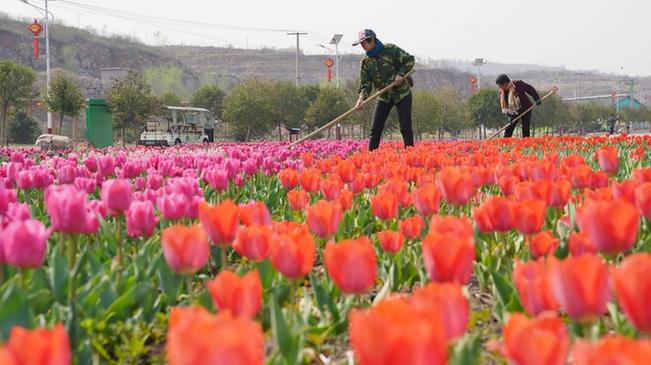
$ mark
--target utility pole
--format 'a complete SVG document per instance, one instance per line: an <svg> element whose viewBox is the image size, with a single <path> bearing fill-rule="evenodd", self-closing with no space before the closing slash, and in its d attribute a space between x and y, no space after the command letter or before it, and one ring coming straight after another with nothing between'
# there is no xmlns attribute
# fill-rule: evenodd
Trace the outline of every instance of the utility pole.
<svg viewBox="0 0 651 365"><path fill-rule="evenodd" d="M482 58L476 58L473 62L472 64L477 67L478 70L477 75L477 91L479 91L481 87L481 66L487 62Z"/></svg>
<svg viewBox="0 0 651 365"><path fill-rule="evenodd" d="M340 56L338 50L338 45L341 40L343 36L342 34L334 34L334 35L330 42L331 45L335 45L335 63L336 85L337 90L339 87L339 70Z"/></svg>
<svg viewBox="0 0 651 365"><path fill-rule="evenodd" d="M291 32L286 34L292 36L296 35L296 87L299 87L300 81L299 65L300 45L300 36L303 35L307 35L307 33L305 32Z"/></svg>
<svg viewBox="0 0 651 365"><path fill-rule="evenodd" d="M629 108L632 109L633 109L633 96L634 86L638 84L640 82L638 82L633 79L627 79L622 81L629 86Z"/></svg>

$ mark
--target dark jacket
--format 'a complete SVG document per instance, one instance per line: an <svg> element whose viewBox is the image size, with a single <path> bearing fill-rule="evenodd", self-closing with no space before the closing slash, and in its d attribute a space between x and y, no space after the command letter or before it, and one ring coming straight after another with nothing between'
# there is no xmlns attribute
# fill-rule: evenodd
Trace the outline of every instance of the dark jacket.
<svg viewBox="0 0 651 365"><path fill-rule="evenodd" d="M518 114L523 112L527 109L532 106L532 102L530 100L526 95L533 97L534 101L540 100L540 96L533 86L524 82L520 80L513 81L515 87L516 93L520 101L520 108L517 112ZM508 93L504 92L502 95L503 101L505 105L508 105Z"/></svg>

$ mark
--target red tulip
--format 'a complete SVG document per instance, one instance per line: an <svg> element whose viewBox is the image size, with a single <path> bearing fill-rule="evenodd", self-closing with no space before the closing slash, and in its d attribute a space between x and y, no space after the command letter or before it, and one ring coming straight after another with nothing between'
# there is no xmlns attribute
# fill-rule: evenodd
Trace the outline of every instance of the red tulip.
<svg viewBox="0 0 651 365"><path fill-rule="evenodd" d="M573 319L580 322L590 322L606 312L606 305L609 298L608 277L608 270L606 264L598 256L586 254L578 257L568 257L562 261L557 260L553 256L548 258L549 262L549 278L552 291L557 302L568 314Z"/></svg>
<svg viewBox="0 0 651 365"><path fill-rule="evenodd" d="M428 217L438 213L440 205L441 195L435 185L430 183L422 186L412 191L412 199L417 210L421 215Z"/></svg>
<svg viewBox="0 0 651 365"><path fill-rule="evenodd" d="M132 201L132 196L131 185L129 181L125 179L114 179L106 181L102 184L101 197L102 202L104 203L112 215L120 215L127 211Z"/></svg>
<svg viewBox="0 0 651 365"><path fill-rule="evenodd" d="M41 328L30 330L17 326L12 328L6 346L6 348L12 356L15 365L67 365L71 364L71 353L70 344L66 330L62 324L56 324L53 329Z"/></svg>
<svg viewBox="0 0 651 365"><path fill-rule="evenodd" d="M378 193L376 196L372 197L370 202L372 211L375 216L383 220L388 220L392 219L396 217L398 213L398 202L397 198L393 193L389 192L382 193Z"/></svg>
<svg viewBox="0 0 651 365"><path fill-rule="evenodd" d="M337 243L330 242L326 246L324 253L324 260L328 273L340 290L346 293L355 294L360 294L365 292L372 288L376 277L376 255L371 241L365 237L361 237L353 240L347 240Z"/></svg>
<svg viewBox="0 0 651 365"><path fill-rule="evenodd" d="M532 320L519 313L514 313L510 317L503 329L507 355L509 359L513 364L524 365L564 365L569 346L569 336L562 320L552 313L542 313Z"/></svg>
<svg viewBox="0 0 651 365"><path fill-rule="evenodd" d="M613 181L611 186L613 198L618 199L624 199L630 203L636 205L636 195L635 197L636 188L641 185L638 181L634 180L625 180L621 182Z"/></svg>
<svg viewBox="0 0 651 365"><path fill-rule="evenodd" d="M464 295L462 287L458 284L446 283L429 283L424 287L415 290L412 297L410 298L410 302L415 309L422 310L434 323L442 323L446 333L446 337L450 340L463 336L466 331L469 319L470 310L468 301Z"/></svg>
<svg viewBox="0 0 651 365"><path fill-rule="evenodd" d="M597 254L597 248L586 233L582 232L577 233L572 231L569 236L568 242L568 246L570 253L574 256L580 256L584 254Z"/></svg>
<svg viewBox="0 0 651 365"><path fill-rule="evenodd" d="M513 282L518 293L521 303L524 308L530 315L535 316L545 311L552 310L556 310L558 306L553 296L547 275L546 265L544 259L535 260L524 263L516 260L513 271Z"/></svg>
<svg viewBox="0 0 651 365"><path fill-rule="evenodd" d="M627 317L634 325L639 330L651 335L651 254L645 253L638 253L627 257L623 260L619 267L613 270L612 277L613 290L616 295L618 303L623 310Z"/></svg>
<svg viewBox="0 0 651 365"><path fill-rule="evenodd" d="M422 252L426 268L429 274L431 280L439 282L454 282L462 284L468 284L472 272L475 255L474 239L472 235L443 234L431 231L422 242Z"/></svg>
<svg viewBox="0 0 651 365"><path fill-rule="evenodd" d="M446 202L452 205L466 205L475 193L475 188L472 179L472 175L468 172L457 168L447 167L440 171L437 177L437 186Z"/></svg>
<svg viewBox="0 0 651 365"><path fill-rule="evenodd" d="M563 208L568 202L572 186L569 181L565 179L561 179L556 181L551 184L551 197L550 204L552 207Z"/></svg>
<svg viewBox="0 0 651 365"><path fill-rule="evenodd" d="M595 157L598 163L601 170L606 173L611 174L616 174L618 170L618 152L617 148L612 147L608 146L603 146L595 151Z"/></svg>
<svg viewBox="0 0 651 365"><path fill-rule="evenodd" d="M273 267L285 276L292 279L303 277L311 271L314 263L316 252L316 247L313 239L304 225L300 225L278 235L274 241L275 243L272 247L271 259Z"/></svg>
<svg viewBox="0 0 651 365"><path fill-rule="evenodd" d="M609 254L615 254L630 250L636 242L640 223L639 215L634 206L624 200L619 199L612 201L594 201L588 202L581 208L577 212L577 223L581 231L585 232L600 251Z"/></svg>
<svg viewBox="0 0 651 365"><path fill-rule="evenodd" d="M497 196L491 196L484 201L480 206L474 209L473 214L473 218L479 230L487 233L496 231L501 232L507 232L514 228L515 222L514 203L508 199Z"/></svg>
<svg viewBox="0 0 651 365"><path fill-rule="evenodd" d="M433 216L430 221L429 233L436 233L440 235L449 235L460 237L473 237L474 234L471 222L469 219L452 216Z"/></svg>
<svg viewBox="0 0 651 365"><path fill-rule="evenodd" d="M309 202L309 197L308 193L302 190L292 190L287 193L287 198L291 209L296 211L300 211L304 209L308 206Z"/></svg>
<svg viewBox="0 0 651 365"><path fill-rule="evenodd" d="M643 215L646 220L651 220L651 183L644 183L635 188L634 194L635 204L639 212Z"/></svg>
<svg viewBox="0 0 651 365"><path fill-rule="evenodd" d="M399 223L400 232L408 239L415 239L421 236L421 233L424 227L423 219L420 216L416 215L405 219Z"/></svg>
<svg viewBox="0 0 651 365"><path fill-rule="evenodd" d="M215 245L230 245L234 240L236 236L239 223L238 207L231 200L225 200L223 203L212 205L202 201L199 205L199 218L203 226L211 240Z"/></svg>
<svg viewBox="0 0 651 365"><path fill-rule="evenodd" d="M228 311L224 311L214 316L202 307L198 306L172 308L170 316L167 337L166 352L169 365L229 364L246 365L262 365L264 361L264 338L261 325L250 319L241 317L235 317Z"/></svg>
<svg viewBox="0 0 651 365"><path fill-rule="evenodd" d="M250 271L241 278L236 274L228 270L222 270L213 280L206 283L206 284L216 308L221 311L225 310L229 310L236 316L252 318L256 316L262 305L262 294L263 290L259 275L257 270Z"/></svg>
<svg viewBox="0 0 651 365"><path fill-rule="evenodd" d="M394 253L398 252L401 248L404 242L404 237L402 233L394 231L388 230L384 230L386 231L381 231L377 233L378 238L380 245L384 251Z"/></svg>
<svg viewBox="0 0 651 365"><path fill-rule="evenodd" d="M341 208L345 211L351 208L352 208L353 200L353 194L351 191L345 190L347 191L342 191L339 201Z"/></svg>
<svg viewBox="0 0 651 365"><path fill-rule="evenodd" d="M350 183L354 181L357 176L357 170L355 165L351 161L345 160L340 160L337 165L337 172L339 176L344 183Z"/></svg>
<svg viewBox="0 0 651 365"><path fill-rule="evenodd" d="M321 192L326 200L331 201L339 199L341 195L344 185L339 176L335 174L331 174L326 179L321 181L320 185L321 189Z"/></svg>
<svg viewBox="0 0 651 365"><path fill-rule="evenodd" d="M195 272L202 268L207 262L210 254L208 240L204 232L203 228L199 225L188 227L180 225L175 225L163 230L161 241L164 256L168 264L173 271L183 274L190 274Z"/></svg>
<svg viewBox="0 0 651 365"><path fill-rule="evenodd" d="M548 255L552 255L556 250L559 246L560 240L555 238L551 231L544 231L534 235L530 237L529 242L531 253L533 258L536 258Z"/></svg>
<svg viewBox="0 0 651 365"><path fill-rule="evenodd" d="M35 219L29 219L22 221L18 220L10 223L7 226L2 232L2 244L0 247L3 251L4 262L17 267L24 268L35 268L42 265L45 255L49 233L41 222Z"/></svg>
<svg viewBox="0 0 651 365"><path fill-rule="evenodd" d="M572 348L572 358L571 365L644 365L648 364L651 357L651 342L647 339L639 339L637 340L619 336L611 336L602 338L598 343L592 343L585 340L577 341Z"/></svg>
<svg viewBox="0 0 651 365"><path fill-rule="evenodd" d="M298 183L298 172L294 169L289 168L282 170L278 173L278 178L283 186L287 190L292 190Z"/></svg>
<svg viewBox="0 0 651 365"><path fill-rule="evenodd" d="M524 234L533 234L538 232L541 230L545 220L546 206L546 202L539 200L532 200L526 199L514 205L517 229Z"/></svg>
<svg viewBox="0 0 651 365"><path fill-rule="evenodd" d="M340 221L342 217L342 211L340 205L337 203L328 202L324 200L320 200L308 208L307 211L306 221L311 232L318 237L323 238L327 238L333 235L337 232Z"/></svg>
<svg viewBox="0 0 651 365"><path fill-rule="evenodd" d="M264 260L270 255L272 242L272 238L271 231L268 226L256 224L241 227L238 231L235 240L233 243L233 248L241 255L252 261L257 262Z"/></svg>
<svg viewBox="0 0 651 365"><path fill-rule="evenodd" d="M385 300L367 310L353 310L349 316L349 324L350 342L360 365L394 365L399 364L422 365L446 365L448 352L444 329L441 324L430 321L422 311L415 310L405 299L396 299Z"/></svg>
<svg viewBox="0 0 651 365"><path fill-rule="evenodd" d="M252 201L245 204L238 204L238 210L239 216L242 223L247 226L254 224L265 225L271 224L272 221L271 216L265 203L261 201Z"/></svg>

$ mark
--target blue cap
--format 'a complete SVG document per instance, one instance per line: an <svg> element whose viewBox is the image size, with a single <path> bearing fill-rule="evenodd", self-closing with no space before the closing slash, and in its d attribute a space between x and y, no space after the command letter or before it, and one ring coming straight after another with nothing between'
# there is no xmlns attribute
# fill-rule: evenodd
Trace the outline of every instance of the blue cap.
<svg viewBox="0 0 651 365"><path fill-rule="evenodd" d="M370 29L364 29L358 32L358 39L354 44L353 42L353 46L358 46L361 42L371 38L375 39L376 35L374 31Z"/></svg>

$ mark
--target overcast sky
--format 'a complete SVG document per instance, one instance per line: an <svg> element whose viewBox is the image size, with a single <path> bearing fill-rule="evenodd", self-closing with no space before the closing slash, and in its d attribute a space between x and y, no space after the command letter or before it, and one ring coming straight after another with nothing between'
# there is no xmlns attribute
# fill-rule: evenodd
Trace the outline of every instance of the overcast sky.
<svg viewBox="0 0 651 365"><path fill-rule="evenodd" d="M279 48L295 47L295 38L280 30L304 30L309 34L301 38L301 47L305 53L326 53L316 43L327 44L333 32L345 34L339 49L344 52L361 52L350 46L359 28L372 27L383 41L394 43L420 57L470 60L481 56L490 62L511 63L531 63L577 69L599 70L603 72L641 76L651 76L651 0L548 0L544 1L504 0L401 1L397 0L356 1L272 0L203 1L197 0L167 1L141 0L77 0L71 1L49 0L54 17L69 25L92 26L102 32L134 35L146 43L188 44L258 48L264 46ZM37 15L35 10L17 0L0 0L0 11L15 15L33 17ZM236 29L198 24L192 27L184 21L232 26ZM115 12L93 8L82 8L83 4L111 9ZM265 28L278 31L264 31L244 28ZM41 5L44 0L28 0ZM164 36L154 37L159 30ZM157 18L143 18L142 14Z"/></svg>

